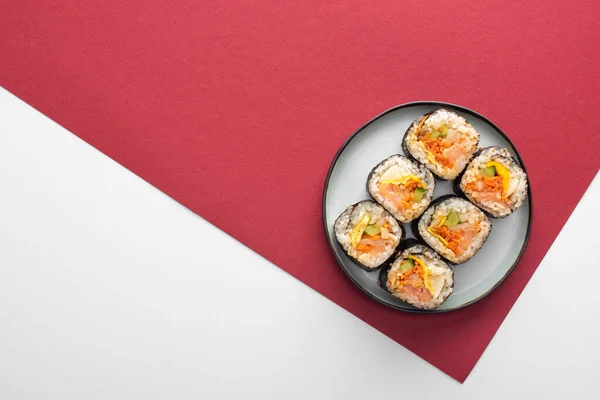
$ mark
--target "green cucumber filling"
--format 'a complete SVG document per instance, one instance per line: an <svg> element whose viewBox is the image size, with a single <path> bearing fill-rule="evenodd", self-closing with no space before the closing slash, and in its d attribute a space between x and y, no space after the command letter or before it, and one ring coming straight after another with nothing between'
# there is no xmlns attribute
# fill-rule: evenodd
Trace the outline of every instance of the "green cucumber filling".
<svg viewBox="0 0 600 400"><path fill-rule="evenodd" d="M433 127L430 135L429 138L434 140L441 137L446 137L448 133L448 129L446 125L434 130Z"/></svg>
<svg viewBox="0 0 600 400"><path fill-rule="evenodd" d="M480 169L480 174L484 177L492 177L496 176L496 170L495 166L489 166L491 167L487 167Z"/></svg>
<svg viewBox="0 0 600 400"><path fill-rule="evenodd" d="M446 220L444 224L445 226L450 227L454 226L460 223L461 223L460 219L457 213L452 211L452 212L449 213Z"/></svg>
<svg viewBox="0 0 600 400"><path fill-rule="evenodd" d="M376 234L380 233L380 228L378 225L372 224L373 225L369 225L365 228L364 233L370 236L376 235Z"/></svg>
<svg viewBox="0 0 600 400"><path fill-rule="evenodd" d="M413 201L416 202L420 202L423 198L425 194L426 190L422 188L416 188L414 193L413 196Z"/></svg>
<svg viewBox="0 0 600 400"><path fill-rule="evenodd" d="M400 265L400 269L403 274L409 271L413 268L414 268L414 264L413 260L407 259L403 261L402 261Z"/></svg>

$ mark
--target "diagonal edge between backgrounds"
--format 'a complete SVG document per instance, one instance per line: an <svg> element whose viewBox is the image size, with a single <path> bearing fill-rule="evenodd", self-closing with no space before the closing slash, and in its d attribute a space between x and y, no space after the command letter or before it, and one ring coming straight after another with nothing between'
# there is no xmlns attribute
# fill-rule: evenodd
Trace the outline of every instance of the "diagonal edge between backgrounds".
<svg viewBox="0 0 600 400"><path fill-rule="evenodd" d="M181 205L195 215L206 221L236 241L273 265L276 265L258 251L238 240L220 228L219 224L196 213L186 206L185 202L179 201L157 187L150 181L142 177L123 165L118 161L108 155L58 123L8 90L8 89L0 87L4 91L29 107L35 110L49 120L68 132L79 140L103 155L123 168L144 181L157 190ZM410 349L393 339L382 331L350 311L345 307L337 303L327 296L305 283L292 273L285 269L277 267L282 270L314 291L327 299L358 319L370 326L426 362L432 366L462 383L469 375L487 347L489 343L489 341L484 347L476 361L464 376L460 375L452 374L441 369L427 360L418 353ZM494 332L501 326L514 305L514 301L508 309L508 311L500 321ZM588 189L593 179L593 175L590 181L586 186ZM531 275L526 281L523 287L525 287L531 278ZM574 207L569 214L569 218L573 214ZM556 240L556 236L552 239L552 244ZM517 298L517 300L523 290L521 289ZM583 192L578 201L583 197ZM551 248L549 246L545 254ZM495 334L490 337L491 341Z"/></svg>
<svg viewBox="0 0 600 400"><path fill-rule="evenodd" d="M529 283L539 271L539 266L543 263L554 244L565 228L567 224L571 219L575 211L584 199L589 194L592 187L597 180L600 185L600 167L586 187L586 189L569 215L567 220L551 243L548 249L532 275L527 280L523 289L519 294L516 300L514 301L509 310L504 317L495 333L477 361L471 370L463 379L460 383L465 383L465 382L479 364L481 359L482 359L489 348L489 346L495 338L497 334L502 328L512 311L520 300L522 296L525 292Z"/></svg>
<svg viewBox="0 0 600 400"><path fill-rule="evenodd" d="M134 172L116 160L92 145L62 125L28 103L4 87L0 85L0 98L5 93L25 106L33 110L45 119L53 124L60 127L61 131L68 133L74 139L108 160L143 182L148 185L159 194L165 196L172 201L178 206L184 209L194 217L199 218L213 226L222 234L228 237L258 256L274 267L274 270L285 274L309 289L314 293L325 299L357 320L375 330L385 338L400 346L419 359L420 362L424 362L434 368L453 379L462 384L465 378L458 377L438 367L417 353L393 339L382 331L353 313L343 306L337 303L330 298L309 285L287 270L280 267L259 252L232 236L212 221L195 212L187 206ZM360 291L356 292L363 295Z"/></svg>

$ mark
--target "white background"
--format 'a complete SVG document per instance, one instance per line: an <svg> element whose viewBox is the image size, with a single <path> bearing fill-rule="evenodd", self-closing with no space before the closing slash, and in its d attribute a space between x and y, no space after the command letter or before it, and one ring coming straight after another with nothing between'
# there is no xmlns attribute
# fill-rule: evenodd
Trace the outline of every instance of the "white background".
<svg viewBox="0 0 600 400"><path fill-rule="evenodd" d="M366 399L370 398L467 399L545 398L550 399L600 399L600 260L589 253L598 249L600 181L597 177L465 384L460 384L223 233L4 90L0 89L0 399L259 399Z"/></svg>

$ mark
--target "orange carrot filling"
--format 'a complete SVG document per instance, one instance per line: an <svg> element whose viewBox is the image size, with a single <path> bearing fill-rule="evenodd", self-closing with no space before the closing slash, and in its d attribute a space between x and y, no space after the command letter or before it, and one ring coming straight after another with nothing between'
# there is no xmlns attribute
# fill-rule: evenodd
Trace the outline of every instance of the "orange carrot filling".
<svg viewBox="0 0 600 400"><path fill-rule="evenodd" d="M390 200L393 201L398 208L407 209L412 208L412 203L415 193L416 188L421 188L425 189L425 185L421 182L418 182L414 180L408 180L407 182L399 185L391 183L379 183L379 189L382 194Z"/></svg>
<svg viewBox="0 0 600 400"><path fill-rule="evenodd" d="M424 278L424 271L421 265L418 264L409 271L403 274L399 278L399 285L403 286L406 285L410 285L414 287L419 288L425 287ZM407 279L413 274L417 275L419 279Z"/></svg>
<svg viewBox="0 0 600 400"><path fill-rule="evenodd" d="M451 147L453 145L450 143L445 143L438 139L430 139L423 141L425 147L433 156L436 161L440 164L447 167L452 167L452 163L442 154L444 150Z"/></svg>
<svg viewBox="0 0 600 400"><path fill-rule="evenodd" d="M443 131L443 127L441 127L436 131L432 130L425 133L419 140L424 144L425 148L433 157L438 163L446 167L451 167L454 165L444 156L443 151L449 148L454 144L448 141L442 141L445 137L439 134ZM436 135L433 134L435 131ZM431 138L432 134L434 137ZM421 124L424 122L422 120ZM420 132L418 130L417 134Z"/></svg>
<svg viewBox="0 0 600 400"><path fill-rule="evenodd" d="M426 114L422 119L419 124L416 131L417 136L418 136L425 121L426 121L430 114Z"/></svg>
<svg viewBox="0 0 600 400"><path fill-rule="evenodd" d="M377 247L379 250L383 250L388 241L387 239L382 239L381 234L379 233L372 235L370 235L365 232L362 233L361 241L356 248L359 251L365 253L370 252ZM387 222L381 227L389 230L389 225ZM369 243L362 243L363 238L369 241ZM372 242L378 242L375 244Z"/></svg>
<svg viewBox="0 0 600 400"><path fill-rule="evenodd" d="M454 252L457 256L461 254L456 254L457 250L463 239L463 233L459 230L450 230L447 226L443 225L442 226L436 227L432 229L435 233L443 238L447 241L448 245L446 246Z"/></svg>
<svg viewBox="0 0 600 400"><path fill-rule="evenodd" d="M499 193L501 196L501 201L506 203L507 199L506 194L504 190L503 181L503 177L496 175L498 176L489 177L479 176L478 180L474 182L471 182L466 185L466 189L471 192L472 192L475 198L482 197L480 194L491 193Z"/></svg>
<svg viewBox="0 0 600 400"><path fill-rule="evenodd" d="M425 281L426 272L421 264L417 262L414 267L404 273L396 274L388 277L388 285L392 291L396 291L415 298L420 301L426 302L432 300L432 294Z"/></svg>

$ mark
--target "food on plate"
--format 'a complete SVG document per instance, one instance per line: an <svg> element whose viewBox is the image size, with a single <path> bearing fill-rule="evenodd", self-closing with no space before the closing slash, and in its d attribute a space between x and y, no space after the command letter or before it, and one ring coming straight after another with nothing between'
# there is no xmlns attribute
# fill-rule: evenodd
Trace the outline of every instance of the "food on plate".
<svg viewBox="0 0 600 400"><path fill-rule="evenodd" d="M415 235L422 238L427 244L448 261L454 264L461 264L471 259L481 248L491 233L492 225L488 217L478 208L467 200L454 196L443 196L432 203L419 219L413 222L413 228Z"/></svg>
<svg viewBox="0 0 600 400"><path fill-rule="evenodd" d="M395 220L391 214L380 205L372 201L362 201L348 207L334 222L334 231L336 238L348 256L366 270L374 270L382 266L395 252L403 237L403 227Z"/></svg>
<svg viewBox="0 0 600 400"><path fill-rule="evenodd" d="M392 155L377 165L368 176L367 189L373 198L397 219L402 222L410 222L422 214L431 202L435 187L435 180L431 172L421 165L414 162L402 155Z"/></svg>
<svg viewBox="0 0 600 400"><path fill-rule="evenodd" d="M455 181L455 189L459 194L463 194L472 202L493 217L502 218L512 214L523 202L527 195L528 180L526 174L523 170L511 156L507 149L494 146L479 150L469 164L461 177Z"/></svg>
<svg viewBox="0 0 600 400"><path fill-rule="evenodd" d="M443 109L438 109L415 120L406 132L402 142L402 146L405 153L424 165L438 177L445 180L453 180L462 172L477 149L480 135L464 118L454 112Z"/></svg>
<svg viewBox="0 0 600 400"><path fill-rule="evenodd" d="M430 248L413 239L408 239L401 245L402 251L394 261L380 272L380 285L394 296L418 308L428 310L438 308L452 294L454 282L452 269Z"/></svg>

